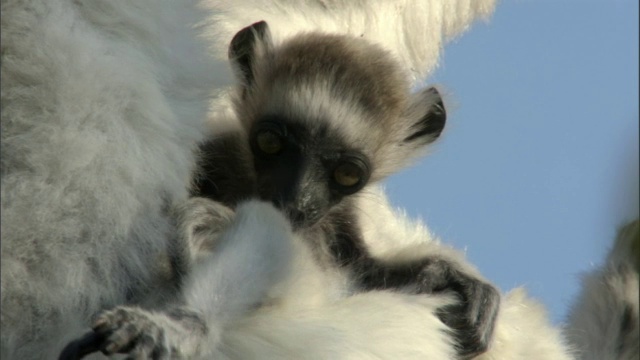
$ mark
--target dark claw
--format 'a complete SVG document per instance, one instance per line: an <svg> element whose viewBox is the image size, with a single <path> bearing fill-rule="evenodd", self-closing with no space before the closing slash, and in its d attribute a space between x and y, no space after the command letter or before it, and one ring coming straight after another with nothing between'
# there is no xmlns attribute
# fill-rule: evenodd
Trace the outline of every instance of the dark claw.
<svg viewBox="0 0 640 360"><path fill-rule="evenodd" d="M88 332L80 338L69 343L62 351L57 360L78 360L92 353L100 351L102 345L106 339L108 334L102 333L97 333L93 331Z"/></svg>

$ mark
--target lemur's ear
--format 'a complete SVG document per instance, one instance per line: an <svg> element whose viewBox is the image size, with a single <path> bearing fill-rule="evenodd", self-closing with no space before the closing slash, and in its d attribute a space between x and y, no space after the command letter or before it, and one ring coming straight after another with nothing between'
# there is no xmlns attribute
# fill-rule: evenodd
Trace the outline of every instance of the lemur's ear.
<svg viewBox="0 0 640 360"><path fill-rule="evenodd" d="M430 87L413 95L409 106L403 115L410 125L404 139L404 143L409 143L414 146L419 146L429 144L439 137L444 128L446 120L446 113L441 95L436 88Z"/></svg>
<svg viewBox="0 0 640 360"><path fill-rule="evenodd" d="M228 56L237 77L243 82L245 86L249 86L253 83L255 75L254 70L255 61L257 57L266 52L272 47L272 43L269 28L265 21L259 21L241 30L232 38L228 52Z"/></svg>

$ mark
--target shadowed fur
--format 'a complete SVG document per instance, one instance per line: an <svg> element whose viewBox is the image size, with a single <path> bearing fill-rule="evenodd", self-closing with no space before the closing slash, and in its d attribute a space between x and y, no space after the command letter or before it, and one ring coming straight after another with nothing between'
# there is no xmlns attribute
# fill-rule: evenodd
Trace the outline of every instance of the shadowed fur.
<svg viewBox="0 0 640 360"><path fill-rule="evenodd" d="M154 0L119 3L99 0L3 0L1 23L1 207L2 285L0 358L5 359L51 359L71 338L80 334L97 311L126 303L143 303L154 298L161 302L170 297L176 280L171 272L172 244L175 230L168 207L187 199L190 176L195 164L193 148L204 139L206 117L213 87L225 86L196 24L211 14L197 8L195 1ZM191 56L175 56L186 51Z"/></svg>

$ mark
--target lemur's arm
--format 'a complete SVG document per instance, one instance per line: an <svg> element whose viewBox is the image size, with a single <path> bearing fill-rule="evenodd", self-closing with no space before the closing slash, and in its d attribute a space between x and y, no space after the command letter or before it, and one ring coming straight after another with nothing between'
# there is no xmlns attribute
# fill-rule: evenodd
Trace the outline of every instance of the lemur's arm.
<svg viewBox="0 0 640 360"><path fill-rule="evenodd" d="M363 291L391 289L420 294L455 293L460 300L457 304L440 309L437 316L454 331L459 356L464 359L471 358L488 350L492 337L500 302L500 294L497 288L485 280L468 265L443 251L408 261L381 260L371 256L359 231L356 217L348 213L342 213L338 215L342 220L335 223L337 227L333 232L337 235L330 244L330 250L338 264L352 272L354 278Z"/></svg>
<svg viewBox="0 0 640 360"><path fill-rule="evenodd" d="M390 264L374 260L367 260L359 262L357 271L361 272L360 283L366 290L377 289L401 289L429 294L437 293L452 292L458 296L459 300L457 304L440 309L437 314L443 322L453 330L457 341L458 354L463 358L471 358L484 352L488 349L492 336L500 301L500 293L493 285L471 273L467 273L456 263L446 258L435 255L407 263Z"/></svg>

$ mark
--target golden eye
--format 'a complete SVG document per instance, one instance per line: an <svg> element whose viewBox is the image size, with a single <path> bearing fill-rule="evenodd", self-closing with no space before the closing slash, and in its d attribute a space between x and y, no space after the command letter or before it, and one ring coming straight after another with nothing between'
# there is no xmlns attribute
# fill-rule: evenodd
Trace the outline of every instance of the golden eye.
<svg viewBox="0 0 640 360"><path fill-rule="evenodd" d="M346 187L351 187L357 185L361 181L362 175L362 169L354 163L349 162L345 162L335 168L333 175L336 182L340 185Z"/></svg>
<svg viewBox="0 0 640 360"><path fill-rule="evenodd" d="M258 133L256 138L256 142L260 150L265 153L270 155L274 155L280 152L283 146L281 138L277 134L269 130L265 130Z"/></svg>

